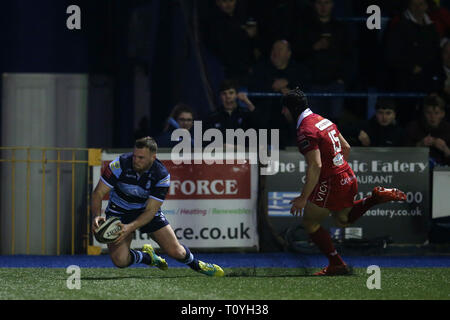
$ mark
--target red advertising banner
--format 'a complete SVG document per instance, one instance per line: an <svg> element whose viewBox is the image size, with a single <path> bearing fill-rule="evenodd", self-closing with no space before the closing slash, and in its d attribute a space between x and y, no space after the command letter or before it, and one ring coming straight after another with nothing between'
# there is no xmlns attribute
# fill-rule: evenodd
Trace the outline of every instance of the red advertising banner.
<svg viewBox="0 0 450 320"><path fill-rule="evenodd" d="M168 170L171 176L171 182L169 191L166 197L169 200L196 199L251 199L250 164L185 164L175 165L171 160L164 160L162 161Z"/></svg>
<svg viewBox="0 0 450 320"><path fill-rule="evenodd" d="M199 199L251 199L250 163L242 164L182 164L176 165L170 160L161 160L171 176L170 189L165 199L170 200ZM101 175L111 160L102 161ZM109 193L108 193L103 200L109 200Z"/></svg>

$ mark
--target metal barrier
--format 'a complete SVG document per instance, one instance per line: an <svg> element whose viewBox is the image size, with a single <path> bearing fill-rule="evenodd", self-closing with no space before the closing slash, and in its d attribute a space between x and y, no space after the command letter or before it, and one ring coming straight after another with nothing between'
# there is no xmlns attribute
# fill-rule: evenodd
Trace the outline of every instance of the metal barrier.
<svg viewBox="0 0 450 320"><path fill-rule="evenodd" d="M388 98L400 98L404 99L407 98L411 99L416 98L418 99L426 97L425 93L396 92L378 92L372 88L365 92L305 92L307 97L326 98L363 98L367 99L367 119L370 119L375 113L375 107L377 97ZM261 98L281 98L282 94L281 93L267 92L249 92L246 94L250 97Z"/></svg>
<svg viewBox="0 0 450 320"><path fill-rule="evenodd" d="M370 92L346 92L342 93L330 92L304 92L309 97L317 97L328 98L332 97L355 98L369 98L373 96L377 97L402 98L422 98L427 95L424 93L419 93L397 92ZM263 92L248 92L248 97L281 97L282 95L281 93Z"/></svg>
<svg viewBox="0 0 450 320"><path fill-rule="evenodd" d="M30 221L30 215L31 207L35 208L39 205L30 201L31 189L31 170L32 164L40 164L42 172L40 204L41 216L41 254L46 254L46 236L47 232L46 223L46 195L47 177L46 173L48 165L53 163L56 164L56 208L56 254L61 255L61 167L64 163L70 165L71 170L70 203L71 239L70 240L70 253L75 255L75 187L77 179L75 171L77 165L86 165L86 179L88 185L91 181L91 171L89 167L100 164L101 153L101 149L75 148L33 147L0 147L2 155L0 159L0 163L11 163L11 168L10 172L2 169L2 175L10 175L11 197L11 209L10 213L11 223L11 241L10 254L16 254L16 201L21 201L17 197L16 193L20 193L16 183L17 170L17 164L21 163L25 163L26 167L25 200L26 219L26 254L30 254L30 230L32 227ZM87 231L84 235L86 249L90 243L88 238L90 226L89 215L89 209L90 195L89 186L86 185L87 215ZM41 153L40 159L32 159L31 155L32 151ZM49 153L56 153L56 159L49 159ZM69 159L63 159L62 154L70 153ZM25 157L17 157L20 151L26 153ZM85 153L83 157L76 155L81 152ZM10 157L4 157L5 153L10 153ZM2 210L2 215L7 215L6 211ZM2 181L4 186L7 181Z"/></svg>

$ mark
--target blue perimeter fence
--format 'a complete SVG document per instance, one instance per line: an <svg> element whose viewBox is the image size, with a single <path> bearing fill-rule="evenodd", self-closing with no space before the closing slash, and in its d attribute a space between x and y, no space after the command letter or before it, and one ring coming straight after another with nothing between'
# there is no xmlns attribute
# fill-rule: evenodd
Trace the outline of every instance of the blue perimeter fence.
<svg viewBox="0 0 450 320"><path fill-rule="evenodd" d="M201 260L215 263L225 268L321 268L328 264L328 260L323 255L317 254L306 255L293 253L199 253L194 255ZM91 256L83 255L42 256L36 255L16 255L14 256L0 256L0 268L66 268L70 265L76 265L82 268L115 268L108 255ZM350 266L358 268L366 268L371 265L376 265L380 267L392 267L409 268L436 267L445 268L450 267L450 255L434 256L345 256L344 259ZM160 255L167 260L170 268L174 268L187 267L180 263L164 254ZM140 264L131 267L147 267L146 265Z"/></svg>

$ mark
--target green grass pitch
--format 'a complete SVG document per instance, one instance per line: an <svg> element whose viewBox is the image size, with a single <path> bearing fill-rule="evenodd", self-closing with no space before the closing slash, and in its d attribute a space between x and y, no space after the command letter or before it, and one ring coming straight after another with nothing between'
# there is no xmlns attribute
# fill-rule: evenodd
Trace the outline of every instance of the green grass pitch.
<svg viewBox="0 0 450 320"><path fill-rule="evenodd" d="M0 299L5 300L56 300L60 299L67 300L107 300L111 299L128 300L174 300L178 299L189 300L282 300L319 299L368 299L372 300L385 299L450 299L450 268L381 268L381 289L368 290L366 283L369 276L363 268L355 268L352 275L336 277L318 277L310 275L317 269L308 270L285 268L260 268L256 269L232 268L225 269L227 276L222 278L213 278L198 274L187 268L175 268L164 272L153 268L132 268L124 269L102 268L81 268L81 289L68 289L67 280L70 274L66 273L66 269L54 268L1 268L0 273Z"/></svg>

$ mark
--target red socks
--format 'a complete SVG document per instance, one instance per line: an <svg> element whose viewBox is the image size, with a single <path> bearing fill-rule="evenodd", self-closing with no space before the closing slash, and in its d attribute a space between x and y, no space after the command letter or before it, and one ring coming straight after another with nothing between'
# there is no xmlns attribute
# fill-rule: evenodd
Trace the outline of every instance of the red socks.
<svg viewBox="0 0 450 320"><path fill-rule="evenodd" d="M361 200L355 201L354 200L354 205L348 215L348 223L352 224L353 223L358 219L369 209L373 206L377 204L377 203L372 196L370 196Z"/></svg>
<svg viewBox="0 0 450 320"><path fill-rule="evenodd" d="M329 233L321 226L317 231L309 235L313 243L317 245L321 252L326 255L329 260L329 265L341 265L345 264L340 256L335 249ZM350 211L348 217L348 223L354 223L358 219L369 209L378 203L371 195L361 200L355 201L353 207Z"/></svg>
<svg viewBox="0 0 450 320"><path fill-rule="evenodd" d="M345 264L340 256L335 249L329 233L321 226L318 230L310 235L311 240L316 244L322 253L326 255L329 260L329 265L341 265Z"/></svg>

